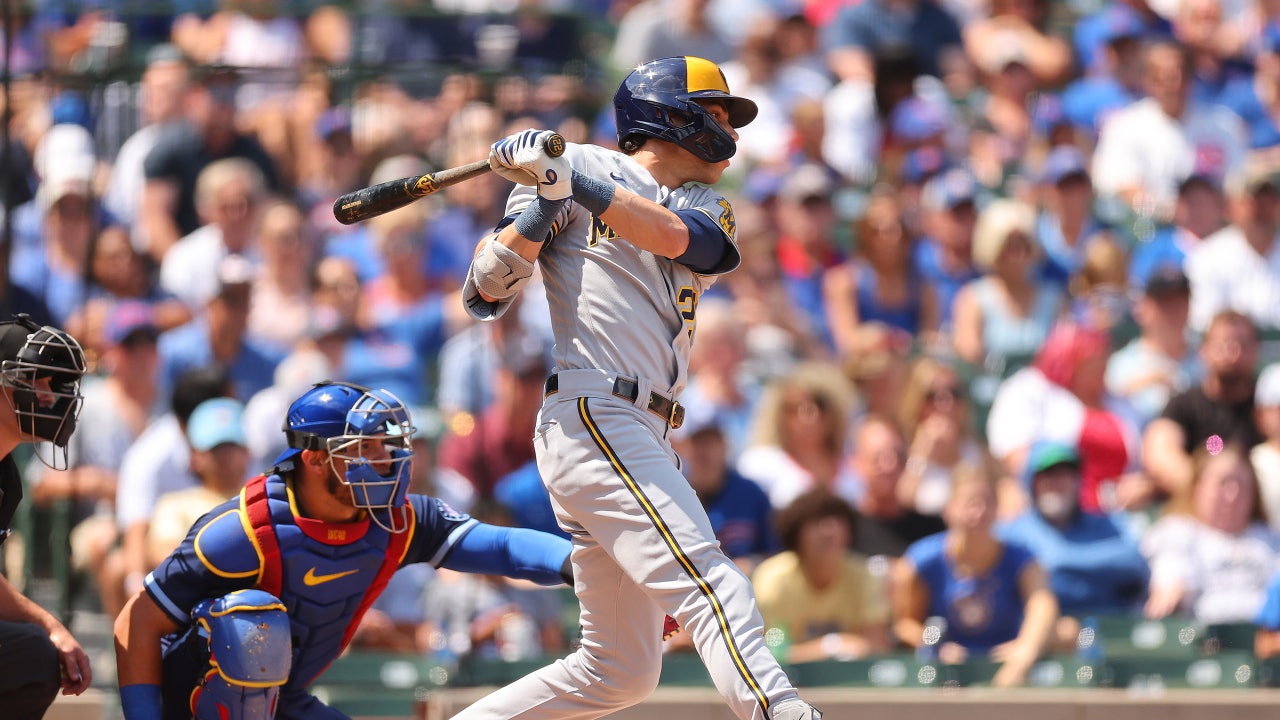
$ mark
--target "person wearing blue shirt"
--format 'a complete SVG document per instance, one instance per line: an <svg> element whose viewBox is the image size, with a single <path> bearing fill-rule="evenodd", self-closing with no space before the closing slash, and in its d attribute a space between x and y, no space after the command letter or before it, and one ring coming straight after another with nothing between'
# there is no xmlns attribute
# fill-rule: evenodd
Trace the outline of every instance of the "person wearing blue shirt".
<svg viewBox="0 0 1280 720"><path fill-rule="evenodd" d="M1250 148L1257 149L1274 147L1280 143L1280 125L1276 121L1276 100L1280 86L1280 27L1273 23L1264 30L1260 48L1256 56L1253 74L1235 78L1223 88L1216 101L1236 113L1245 123Z"/></svg>
<svg viewBox="0 0 1280 720"><path fill-rule="evenodd" d="M977 186L970 172L960 168L953 168L931 178L921 189L920 205L928 235L915 244L912 258L915 274L933 289L937 305L937 317L941 318L944 332L949 330L954 300L961 287L980 276L972 257L973 235L977 220Z"/></svg>
<svg viewBox="0 0 1280 720"><path fill-rule="evenodd" d="M937 638L925 638L926 623L943 625L943 636L937 644L939 660L956 664L971 655L984 655L1002 664L992 681L995 686L1020 685L1039 656L1050 646L1059 611L1045 573L1026 546L1000 540L992 533L996 515L995 481L985 469L966 468L956 472L951 495L943 513L948 530L914 542L894 569L893 589L894 631L899 641L913 647L930 647Z"/></svg>
<svg viewBox="0 0 1280 720"><path fill-rule="evenodd" d="M1064 145L1054 148L1047 156L1041 169L1041 186L1044 197L1044 207L1037 220L1036 235L1045 258L1040 273L1042 279L1067 288L1073 276L1084 267L1086 251L1090 238L1105 229L1093 214L1094 193L1085 155L1075 146Z"/></svg>
<svg viewBox="0 0 1280 720"><path fill-rule="evenodd" d="M570 542L534 531L485 525L433 497L409 493L414 428L406 405L388 392L345 383L321 382L291 403L284 424L289 449L276 458L273 469L249 481L239 495L199 518L180 545L147 576L143 588L129 600L114 625L121 704L125 720L226 720L344 720L346 716L323 703L307 689L349 645L364 615L398 568L418 562L459 571L516 577L551 586L571 579Z"/></svg>
<svg viewBox="0 0 1280 720"><path fill-rule="evenodd" d="M998 530L998 536L1005 541L1027 547L1044 568L1063 614L1078 618L1088 615L1133 614L1141 608L1149 578L1149 570L1135 540L1116 517L1082 511L1080 504L1080 459L1078 451L1070 445L1051 441L1039 441L1030 448L1023 480L1032 505ZM1075 637L1072 631L1058 633Z"/></svg>
<svg viewBox="0 0 1280 720"><path fill-rule="evenodd" d="M1159 227L1150 239L1136 244L1131 253L1129 264L1129 285L1132 290L1141 291L1158 271L1171 266L1182 271L1188 253L1202 240L1223 227L1225 214L1225 201L1221 187L1207 176L1193 174L1179 184L1175 204L1172 223Z"/></svg>
<svg viewBox="0 0 1280 720"><path fill-rule="evenodd" d="M216 364L224 367L231 379L236 397L244 402L260 391L273 385L275 368L285 358L285 350L260 341L246 334L251 290L252 268L244 257L232 255L225 257L219 266L219 291L207 304L205 316L162 334L158 345L163 381L170 389L187 370Z"/></svg>

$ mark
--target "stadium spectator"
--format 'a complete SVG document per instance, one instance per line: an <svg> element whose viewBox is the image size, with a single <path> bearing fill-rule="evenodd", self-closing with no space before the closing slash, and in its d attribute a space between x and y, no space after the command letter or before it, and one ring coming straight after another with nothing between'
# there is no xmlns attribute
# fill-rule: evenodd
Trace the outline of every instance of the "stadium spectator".
<svg viewBox="0 0 1280 720"><path fill-rule="evenodd" d="M965 64L961 30L955 19L937 3L921 0L868 0L861 3L843 5L822 32L822 44L826 53L828 68L841 81L874 81L874 59L882 50L908 47L923 74L941 78Z"/></svg>
<svg viewBox="0 0 1280 720"><path fill-rule="evenodd" d="M726 554L748 574L764 559L780 551L774 524L774 513L768 497L758 485L742 477L729 463L726 427L722 416L703 410L687 417L683 426L672 434L672 446L681 459L682 471L707 512L716 536Z"/></svg>
<svg viewBox="0 0 1280 720"><path fill-rule="evenodd" d="M255 139L237 130L234 100L238 81L234 73L207 71L183 96L184 122L166 126L144 162L145 182L138 219L144 226L148 252L158 263L179 239L197 230L202 224L197 203L197 179L205 167L216 160L235 157L246 159L258 168L267 186L278 190L279 182L274 163Z"/></svg>
<svg viewBox="0 0 1280 720"><path fill-rule="evenodd" d="M963 29L964 47L972 62L978 67L989 67L995 64L994 58L1009 48L1016 49L1037 82L1052 86L1062 80L1071 66L1072 58L1070 46L1063 39L1043 32L1051 4L1046 0L995 0L991 5L990 17L966 24Z"/></svg>
<svg viewBox="0 0 1280 720"><path fill-rule="evenodd" d="M952 494L944 513L947 531L917 541L908 548L902 562L895 564L892 585L894 632L898 641L914 648L936 643L939 657L944 663L959 663L970 657L987 657L1001 664L991 683L997 687L1022 685L1035 661L1051 646L1060 610L1045 573L1029 550L1017 544L1002 542L993 532L997 505L994 479L978 468L956 474ZM933 617L942 618L946 627L940 638L925 638L926 622Z"/></svg>
<svg viewBox="0 0 1280 720"><path fill-rule="evenodd" d="M1132 326L1132 306L1128 284L1128 255L1123 244L1110 233L1104 231L1094 236L1086 245L1082 266L1069 280L1070 294L1069 315L1074 322L1089 325L1111 334L1113 340L1125 339Z"/></svg>
<svg viewBox="0 0 1280 720"><path fill-rule="evenodd" d="M731 302L721 298L707 297L699 302L697 310L697 340L691 350L688 383L680 401L691 410L714 416L722 427L724 439L727 443L730 465L736 464L743 450L761 396L761 382L749 376L745 363L747 359L747 323L738 314Z"/></svg>
<svg viewBox="0 0 1280 720"><path fill-rule="evenodd" d="M1205 373L1198 384L1172 397L1160 416L1149 423L1144 430L1142 454L1144 473L1154 484L1157 491L1166 496L1173 496L1190 486L1194 477L1192 457L1214 435L1224 442L1239 442L1247 451L1263 440L1254 418L1255 373L1258 365L1259 341L1256 329L1246 316L1226 310L1213 318L1202 339L1198 353Z"/></svg>
<svg viewBox="0 0 1280 720"><path fill-rule="evenodd" d="M145 160L162 135L181 122L183 115L182 99L188 91L191 71L186 60L175 46L165 43L150 48L147 53L139 87L140 103L137 130L120 146L114 158L109 182L103 197L103 204L117 221L130 228L131 239L135 247L144 253L150 248L144 225L140 220L140 205L146 181L144 166Z"/></svg>
<svg viewBox="0 0 1280 720"><path fill-rule="evenodd" d="M1150 501L1150 486L1138 471L1138 431L1129 409L1106 394L1104 379L1111 340L1099 329L1061 322L1050 334L1030 366L1020 369L998 387L987 421L987 440L992 454L1012 478L1023 477L1028 450L1037 439L1053 440L1077 447L1082 459L1081 507L1087 511L1142 507Z"/></svg>
<svg viewBox="0 0 1280 720"><path fill-rule="evenodd" d="M1190 285L1184 273L1176 266L1163 266L1148 278L1133 306L1133 316L1140 330L1139 335L1108 358L1105 381L1107 392L1127 402L1133 409L1142 428L1161 415L1172 396L1187 390L1200 379L1202 370L1195 346L1191 341L1187 327L1190 298Z"/></svg>
<svg viewBox="0 0 1280 720"><path fill-rule="evenodd" d="M534 459L533 437L538 414L544 395L543 385L550 371L548 348L535 341L505 346L497 370L489 380L494 384L493 399L480 414L459 413L450 418L448 425L451 431L442 438L439 449L439 459L442 466L451 469L469 480L480 499L491 500L498 480Z"/></svg>
<svg viewBox="0 0 1280 720"><path fill-rule="evenodd" d="M1090 19L1077 24L1077 34L1092 26L1095 30L1094 60L1082 62L1087 69L1083 76L1070 82L1062 92L1062 106L1067 119L1088 138L1095 139L1111 113L1140 99L1142 90L1141 56L1143 39L1150 31L1140 14L1125 3L1109 3Z"/></svg>
<svg viewBox="0 0 1280 720"><path fill-rule="evenodd" d="M1065 644L1074 643L1079 629L1079 620L1090 615L1136 615L1145 597L1149 578L1149 568L1138 547L1138 540L1126 527L1121 518L1084 511L1080 507L1080 455L1069 445L1045 441L1032 446L1023 480L1031 501L1028 509L997 530L1002 540L1027 548L1047 574L1062 615L1056 635Z"/></svg>
<svg viewBox="0 0 1280 720"><path fill-rule="evenodd" d="M711 0L646 0L636 3L618 20L615 38L609 57L609 64L613 72L626 73L650 59L694 54L718 64L731 60L734 55L734 47L730 40L709 22L708 10Z"/></svg>
<svg viewBox="0 0 1280 720"><path fill-rule="evenodd" d="M149 567L157 566L185 537L196 520L209 511L237 494L250 476L249 458L243 423L243 404L231 398L213 398L198 405L188 420L186 434L191 450L191 470L198 480L197 486L162 493L156 500L147 536L147 561Z"/></svg>
<svg viewBox="0 0 1280 720"><path fill-rule="evenodd" d="M744 477L755 482L766 491L774 508L780 510L802 493L814 487L824 487L849 500L856 499L856 490L850 482L839 485L842 454L853 400L852 390L837 368L827 363L813 362L799 365L767 386L756 413L750 443L739 458L737 469Z"/></svg>
<svg viewBox="0 0 1280 720"><path fill-rule="evenodd" d="M1030 205L1011 200L996 200L983 209L974 232L973 259L975 266L985 274L962 287L956 296L952 318L952 331L955 352L963 361L980 365L989 357L1015 358L1021 356L1028 357L1041 346L1064 309L1064 296L1061 288L1053 284L1036 282L1036 264L1039 252L1035 239L1035 211Z"/></svg>
<svg viewBox="0 0 1280 720"><path fill-rule="evenodd" d="M1276 269L1280 259L1280 244L1276 241L1280 228L1280 179L1261 168L1254 167L1228 179L1226 186L1231 224L1206 238L1187 253L1184 266L1192 285L1191 328L1203 333L1211 319L1221 311L1232 310L1244 314L1259 328L1280 328L1280 270Z"/></svg>
<svg viewBox="0 0 1280 720"><path fill-rule="evenodd" d="M368 220L370 239L380 259L381 272L367 280L362 287L362 325L369 326L391 324L407 317L418 311L422 305L440 301L439 289L426 275L427 263L430 247L426 232L428 213L424 204L419 203L396 212Z"/></svg>
<svg viewBox="0 0 1280 720"><path fill-rule="evenodd" d="M1264 441L1253 447L1250 452L1250 459L1258 485L1259 497L1270 526L1276 532L1280 532L1280 364L1273 363L1265 367L1259 375L1255 391L1255 421Z"/></svg>
<svg viewBox="0 0 1280 720"><path fill-rule="evenodd" d="M267 203L259 213L257 227L254 232L261 259L252 287L247 332L251 336L286 349L292 348L307 330L311 309L311 281L317 253L316 242L298 205L287 200L274 200Z"/></svg>
<svg viewBox="0 0 1280 720"><path fill-rule="evenodd" d="M1085 251L1091 238L1104 228L1093 212L1094 199L1092 181L1089 175L1087 156L1075 145L1062 145L1052 149L1046 157L1040 169L1038 188L1041 207L1034 234L1044 258L1040 273L1042 279L1060 284L1065 288L1071 277L1083 267Z"/></svg>
<svg viewBox="0 0 1280 720"><path fill-rule="evenodd" d="M1243 124L1232 112L1218 105L1199 103L1192 96L1190 56L1183 46L1167 41L1150 43L1142 57L1144 98L1114 112L1102 127L1092 164L1092 176L1099 195L1115 197L1127 204L1135 214L1166 220L1172 216L1178 182L1192 174L1201 174L1219 182L1238 173L1243 166L1247 147Z"/></svg>
<svg viewBox="0 0 1280 720"><path fill-rule="evenodd" d="M1274 149L1280 142L1280 126L1275 119L1280 86L1280 24L1267 23L1262 35L1260 46L1254 57L1254 72L1234 79L1225 86L1216 100L1237 114L1243 121L1247 129L1252 160L1272 170L1280 169L1280 159Z"/></svg>
<svg viewBox="0 0 1280 720"><path fill-rule="evenodd" d="M275 368L284 357L286 351L248 334L248 323L253 284L257 273L249 261L238 255L227 255L214 265L208 266L216 269L214 294L207 300L203 314L184 326L168 331L161 336L159 346L163 387L172 388L180 376L194 368L216 365L226 368L234 388L235 397L244 402L257 392L271 385Z"/></svg>
<svg viewBox="0 0 1280 720"><path fill-rule="evenodd" d="M1150 592L1144 611L1147 617L1160 618L1175 614L1188 615L1203 623L1250 622L1262 607L1268 580L1275 571L1280 548L1280 537L1267 526L1266 516L1258 495L1258 486L1245 447L1233 441L1217 450L1198 449L1195 456L1193 478L1167 505L1165 514L1142 537L1141 547L1151 566Z"/></svg>
<svg viewBox="0 0 1280 720"><path fill-rule="evenodd" d="M1103 52L1105 46L1113 36L1117 28L1123 28L1134 37L1148 37L1161 38L1168 37L1171 32L1170 23L1160 14L1155 11L1148 0L1115 0L1077 21L1073 30L1073 43L1079 65L1087 72L1105 71ZM1127 29L1136 26L1136 30Z"/></svg>
<svg viewBox="0 0 1280 720"><path fill-rule="evenodd" d="M1160 226L1151 238L1137 243L1133 249L1130 260L1130 287L1135 290L1143 288L1149 279L1161 266L1171 265L1183 271L1187 255L1206 238L1217 232L1223 226L1225 207L1220 187L1204 176L1192 175L1179 184L1172 222Z"/></svg>
<svg viewBox="0 0 1280 720"><path fill-rule="evenodd" d="M962 465L994 468L985 448L972 429L972 409L964 383L954 364L939 358L925 356L914 360L902 397L897 417L899 426L906 434L906 457L897 487L897 498L902 507L927 515L940 516L950 495L952 474ZM1002 483L999 495L1001 516L1007 516L1010 499Z"/></svg>
<svg viewBox="0 0 1280 720"><path fill-rule="evenodd" d="M857 231L858 252L856 256L828 271L823 278L823 298L836 351L842 358L865 350L864 325L882 323L909 343L912 338L932 336L939 324L936 299L931 288L922 282L911 263L911 242L896 196L882 192L871 197Z"/></svg>
<svg viewBox="0 0 1280 720"><path fill-rule="evenodd" d="M834 236L836 223L831 180L823 168L815 165L809 165L790 171L783 180L776 199L775 217L779 235L777 243L777 261L792 304L792 311L802 313L809 324L818 329L828 344L832 343L823 294L823 279L826 273L840 263L842 258Z"/></svg>
<svg viewBox="0 0 1280 720"><path fill-rule="evenodd" d="M939 317L943 320L943 332L950 332L955 298L961 287L980 276L972 255L975 229L978 215L976 210L977 186L969 171L957 168L938 174L928 181L921 190L919 202L925 236L915 244L913 259L917 273L931 286L937 299Z"/></svg>
<svg viewBox="0 0 1280 720"><path fill-rule="evenodd" d="M234 157L211 162L201 170L195 184L195 205L202 224L195 230L179 239L169 248L159 266L159 281L162 289L187 303L192 312L198 315L218 290L217 276L210 272L226 255L238 255L258 265L260 254L257 231L266 183L263 175L253 163L244 158Z"/></svg>
<svg viewBox="0 0 1280 720"><path fill-rule="evenodd" d="M63 124L53 126L42 137L35 153L37 172L41 175L33 204L40 220L39 241L29 245L15 245L13 255L9 259L9 281L41 300L51 314L54 323L61 328L87 298L89 281L87 274L92 241L101 225L93 182L97 166L93 141L87 130L77 125Z"/></svg>
<svg viewBox="0 0 1280 720"><path fill-rule="evenodd" d="M843 499L820 487L803 493L777 515L777 529L785 550L763 561L751 575L766 628L781 628L790 644L783 661L794 663L821 660L851 660L887 650L889 611L883 573L877 578L868 559L852 550L859 519L852 507Z"/></svg>
<svg viewBox="0 0 1280 720"><path fill-rule="evenodd" d="M901 431L888 415L868 415L853 430L851 455L847 459L840 487L850 486L845 499L855 506L859 517L853 544L854 549L870 557L897 558L912 542L945 529L939 517L921 514L900 500L900 485L905 469L905 443Z"/></svg>

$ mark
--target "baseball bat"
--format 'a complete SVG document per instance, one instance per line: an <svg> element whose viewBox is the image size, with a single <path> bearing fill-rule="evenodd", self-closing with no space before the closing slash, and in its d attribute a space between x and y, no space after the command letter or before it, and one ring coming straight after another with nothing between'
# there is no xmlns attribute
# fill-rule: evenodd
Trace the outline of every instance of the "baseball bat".
<svg viewBox="0 0 1280 720"><path fill-rule="evenodd" d="M398 209L447 187L475 178L491 170L487 159L431 173L390 181L359 189L343 195L334 202L333 211L335 218L344 225L350 225ZM565 142L558 133L553 133L544 142L544 149L551 157L559 157L565 151Z"/></svg>

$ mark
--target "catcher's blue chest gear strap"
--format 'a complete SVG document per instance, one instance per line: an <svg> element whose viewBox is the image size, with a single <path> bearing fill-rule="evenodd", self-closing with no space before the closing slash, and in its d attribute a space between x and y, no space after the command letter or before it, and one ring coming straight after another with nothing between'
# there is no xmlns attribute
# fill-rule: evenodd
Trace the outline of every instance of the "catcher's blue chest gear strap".
<svg viewBox="0 0 1280 720"><path fill-rule="evenodd" d="M411 511L410 530L393 534L366 519L351 523L326 523L298 517L288 484L276 475L254 478L241 492L243 510L255 544L263 560L257 587L281 599L288 611L294 642L294 670L288 688L302 688L314 681L349 644L362 618L399 566L414 535L416 520Z"/></svg>

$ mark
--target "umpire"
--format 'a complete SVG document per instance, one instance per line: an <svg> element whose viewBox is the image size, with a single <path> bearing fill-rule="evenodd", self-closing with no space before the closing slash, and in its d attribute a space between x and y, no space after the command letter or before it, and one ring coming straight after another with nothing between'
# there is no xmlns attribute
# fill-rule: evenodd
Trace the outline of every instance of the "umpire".
<svg viewBox="0 0 1280 720"><path fill-rule="evenodd" d="M23 314L0 324L0 391L5 399L0 405L0 534L0 543L8 536L13 516L22 497L23 483L13 452L22 443L36 443L36 456L48 466L63 470L67 465L67 443L73 433L81 401L80 382L85 370L85 356L78 342L60 329L39 325ZM84 650L59 620L17 590L6 578L0 575L0 705L4 717L19 720L39 720L53 702L60 687L63 694L81 694L91 683L89 660Z"/></svg>

